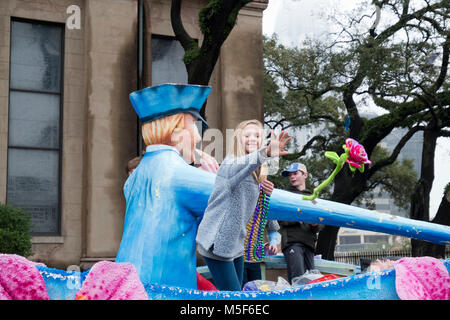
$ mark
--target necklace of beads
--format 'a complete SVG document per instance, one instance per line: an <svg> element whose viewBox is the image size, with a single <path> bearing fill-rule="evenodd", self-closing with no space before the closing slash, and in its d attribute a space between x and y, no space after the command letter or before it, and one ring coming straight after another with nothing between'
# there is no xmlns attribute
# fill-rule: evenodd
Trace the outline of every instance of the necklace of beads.
<svg viewBox="0 0 450 320"><path fill-rule="evenodd" d="M263 260L264 254L264 250L263 239L265 227L267 223L267 218L270 196L265 193L260 184L259 196L256 207L254 213L252 217L247 224L246 228L247 234L244 243L244 257L245 261L259 262Z"/></svg>

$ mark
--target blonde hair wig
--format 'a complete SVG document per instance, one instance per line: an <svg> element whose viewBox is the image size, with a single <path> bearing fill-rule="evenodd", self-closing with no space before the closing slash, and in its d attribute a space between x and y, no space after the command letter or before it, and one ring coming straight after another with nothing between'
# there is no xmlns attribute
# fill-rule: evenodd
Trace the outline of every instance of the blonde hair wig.
<svg viewBox="0 0 450 320"><path fill-rule="evenodd" d="M172 134L175 129L184 129L184 112L176 114L157 119L142 125L142 134L144 142L146 146L156 144L160 144L173 146Z"/></svg>

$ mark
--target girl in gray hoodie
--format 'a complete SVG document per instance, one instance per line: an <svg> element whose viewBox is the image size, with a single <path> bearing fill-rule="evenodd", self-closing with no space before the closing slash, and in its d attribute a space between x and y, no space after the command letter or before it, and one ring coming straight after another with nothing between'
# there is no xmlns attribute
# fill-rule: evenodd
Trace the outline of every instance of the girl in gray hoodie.
<svg viewBox="0 0 450 320"><path fill-rule="evenodd" d="M199 226L196 239L198 252L202 255L210 271L216 286L219 290L231 290L238 291L242 288L244 239L246 235L246 226L255 209L259 194L259 183L267 194L271 194L274 185L266 179L266 167L265 162L272 157L282 156L288 153L284 150L290 138L286 132L282 131L276 138L272 131L269 145L264 147L264 136L263 125L257 120L248 120L239 124L236 130L233 152L234 154L225 158L218 170L216 177L215 184L202 220Z"/></svg>

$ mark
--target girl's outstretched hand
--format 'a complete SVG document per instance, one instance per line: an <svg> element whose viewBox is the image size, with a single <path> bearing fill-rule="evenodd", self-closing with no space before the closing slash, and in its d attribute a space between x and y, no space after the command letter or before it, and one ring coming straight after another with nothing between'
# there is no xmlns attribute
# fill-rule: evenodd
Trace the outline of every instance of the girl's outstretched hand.
<svg viewBox="0 0 450 320"><path fill-rule="evenodd" d="M264 192L268 195L271 195L273 191L274 187L274 185L271 181L267 180L263 180L261 184Z"/></svg>
<svg viewBox="0 0 450 320"><path fill-rule="evenodd" d="M267 149L267 155L270 157L282 156L288 154L288 153L289 152L284 150L287 145L287 143L293 138L289 137L289 136L287 132L283 131L281 131L279 135L276 138L275 136L272 129L271 132L270 142Z"/></svg>

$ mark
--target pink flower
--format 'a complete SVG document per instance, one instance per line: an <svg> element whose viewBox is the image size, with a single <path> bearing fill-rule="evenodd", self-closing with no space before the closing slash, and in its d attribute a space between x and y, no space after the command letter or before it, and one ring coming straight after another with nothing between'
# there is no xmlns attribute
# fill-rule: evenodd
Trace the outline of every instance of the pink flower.
<svg viewBox="0 0 450 320"><path fill-rule="evenodd" d="M357 168L361 168L362 165L366 164L370 164L372 163L368 158L367 154L363 146L360 144L355 140L351 138L347 138L345 142L345 146L348 151L349 156L346 160L347 163L352 166Z"/></svg>

